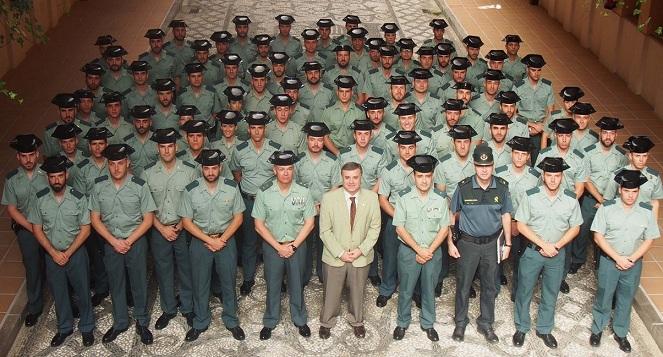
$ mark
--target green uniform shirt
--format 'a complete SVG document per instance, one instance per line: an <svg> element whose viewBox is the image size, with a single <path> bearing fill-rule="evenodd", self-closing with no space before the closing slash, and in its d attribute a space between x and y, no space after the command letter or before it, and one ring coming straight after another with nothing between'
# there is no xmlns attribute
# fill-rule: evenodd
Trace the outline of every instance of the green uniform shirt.
<svg viewBox="0 0 663 357"><path fill-rule="evenodd" d="M589 179L596 188L602 195L606 192L609 182L613 177L613 173L618 169L627 165L629 160L625 157L625 152L619 145L612 145L608 151L604 151L602 144L596 144L588 146L584 149L586 169Z"/></svg>
<svg viewBox="0 0 663 357"><path fill-rule="evenodd" d="M251 140L241 143L235 147L229 167L233 171L242 171L242 176L240 184L242 192L252 195L257 194L260 186L268 180L272 179L274 175L272 170L273 166L269 161L269 158L273 152L280 149L280 145L266 138L263 143L262 149L258 152Z"/></svg>
<svg viewBox="0 0 663 357"><path fill-rule="evenodd" d="M101 102L103 98L103 94L106 92L105 87L104 89L102 85L96 89L98 90L92 92L95 94L93 110L94 111L98 118L102 118L106 116L107 112L106 114L105 104ZM87 89L89 88L84 88Z"/></svg>
<svg viewBox="0 0 663 357"><path fill-rule="evenodd" d="M421 137L420 141L416 143L416 155L435 155L435 147L431 135L428 131L418 130L414 131ZM387 148L386 150L389 155L389 161L395 160L399 158L398 145L393 139L398 131L392 131L391 133L386 135Z"/></svg>
<svg viewBox="0 0 663 357"><path fill-rule="evenodd" d="M322 200L322 195L330 190L333 182L332 178L335 173L336 157L332 154L326 151L321 152L317 160L313 159L308 151L299 154L299 159L295 164L295 179L298 185L308 188L315 203L317 204Z"/></svg>
<svg viewBox="0 0 663 357"><path fill-rule="evenodd" d="M127 121L122 117L120 117L117 126L113 125L110 120L106 118L100 121L95 124L96 127L104 127L108 129L113 135L107 139L109 145L112 144L120 144L124 143L123 138L134 133L135 129L133 125Z"/></svg>
<svg viewBox="0 0 663 357"><path fill-rule="evenodd" d="M434 174L434 180L435 184L441 184L445 185L447 195L454 193L459 182L462 180L475 174L475 170L472 158L468 155L465 162L461 162L456 153L454 151L440 158L439 164L435 167Z"/></svg>
<svg viewBox="0 0 663 357"><path fill-rule="evenodd" d="M258 191L252 213L252 217L263 221L270 232L278 242L287 242L294 241L304 225L305 220L311 218L315 215L314 202L312 197L308 189L293 182L289 190L285 195L280 192L278 184L273 179L260 186L262 188Z"/></svg>
<svg viewBox="0 0 663 357"><path fill-rule="evenodd" d="M510 164L512 160L511 159L512 148L505 144L504 144L502 148L498 149L494 141L488 141L487 144L492 150L494 161L494 167L497 167Z"/></svg>
<svg viewBox="0 0 663 357"><path fill-rule="evenodd" d="M540 122L544 120L547 114L548 107L554 104L552 83L548 80L543 78L538 81L534 88L531 86L529 78L526 78L521 84L517 84L514 90L521 99L517 104L519 114L533 122Z"/></svg>
<svg viewBox="0 0 663 357"><path fill-rule="evenodd" d="M552 146L541 150L536 162L536 167L545 157L562 157L569 167L569 168L563 171L564 177L562 182L561 189L567 189L575 192L575 183L582 183L586 182L588 177L587 166L585 162L585 157L583 153L576 149L570 149L564 156L560 153L557 146Z"/></svg>
<svg viewBox="0 0 663 357"><path fill-rule="evenodd" d="M125 239L142 223L144 214L155 211L156 207L148 186L145 181L128 173L118 190L112 180L106 175L97 178L91 194L89 207L92 212L99 212L102 222L113 236L119 239Z"/></svg>
<svg viewBox="0 0 663 357"><path fill-rule="evenodd" d="M517 212L520 202L524 196L526 191L535 187L539 184L540 173L535 169L528 166L524 168L521 174L516 173L513 167L513 164L510 163L503 166L496 166L495 175L507 181L512 200L513 212Z"/></svg>
<svg viewBox="0 0 663 357"><path fill-rule="evenodd" d="M336 65L326 68L322 77L322 82L330 86L335 86L334 80L340 75L349 75L353 77L357 84L353 89L354 96L361 92L361 89L364 88L364 76L357 67L349 65L344 69L342 69Z"/></svg>
<svg viewBox="0 0 663 357"><path fill-rule="evenodd" d="M380 176L381 179L378 194L387 198L393 206L396 202L398 193L414 185L413 170L409 167L404 167L401 159L397 158L384 168Z"/></svg>
<svg viewBox="0 0 663 357"><path fill-rule="evenodd" d="M167 111L160 111L161 107L157 104L156 111L157 112L152 118L152 129L155 130L168 128L172 128L179 131L179 124L178 126L179 117L176 113L177 109L174 104L170 106Z"/></svg>
<svg viewBox="0 0 663 357"><path fill-rule="evenodd" d="M162 161L158 160L144 169L141 178L146 181L148 185L156 206L155 217L164 225L171 225L179 222L178 209L182 201L183 194L187 185L199 177L198 172L193 164L185 161L177 160L173 168L169 173L166 169Z"/></svg>
<svg viewBox="0 0 663 357"><path fill-rule="evenodd" d="M428 248L434 241L438 232L451 224L448 201L445 193L436 189L430 190L425 199L421 197L416 189L409 187L400 192L400 197L396 202L395 210L392 225L403 227L412 237L419 246L423 248Z"/></svg>
<svg viewBox="0 0 663 357"><path fill-rule="evenodd" d="M288 75L298 77L302 82L306 82L306 77L305 72L301 70L305 62L311 62L315 61L321 64L323 68L327 67L327 59L326 55L321 52L317 51L310 57L306 52L302 52L302 53L295 56L290 59L287 66L287 71Z"/></svg>
<svg viewBox="0 0 663 357"><path fill-rule="evenodd" d="M368 71L365 75L364 85L362 92L366 93L370 97L381 97L387 99L391 98L391 85L386 83L389 79L391 75L397 75L396 71L393 69L390 70L388 75L385 75L384 68L378 69L372 69Z"/></svg>
<svg viewBox="0 0 663 357"><path fill-rule="evenodd" d="M233 142L229 142L223 137L219 139L214 141L209 144L210 149L216 149L220 150L226 156L225 163L231 162L235 151L236 146L244 142L235 137ZM232 178L232 172L228 169L224 168L223 172L229 172L231 175L227 178Z"/></svg>
<svg viewBox="0 0 663 357"><path fill-rule="evenodd" d="M227 81L227 79L222 80L217 84L213 87L220 104L220 108L228 108L229 102L228 98L224 92L227 87L232 86L238 86L244 88L245 92L249 92L250 86L242 81L238 78L235 83L232 84Z"/></svg>
<svg viewBox="0 0 663 357"><path fill-rule="evenodd" d="M149 74L149 79L150 83L154 83L158 79L175 78L177 74L177 66L175 58L163 50L158 58L151 52L146 52L140 55L138 60L147 62L151 68L148 72Z"/></svg>
<svg viewBox="0 0 663 357"><path fill-rule="evenodd" d="M305 150L306 148L305 135L302 131L302 126L291 121L288 121L285 128L281 128L278 124L276 120L272 120L265 126L265 137L275 142L281 146L281 150L290 150L297 154Z"/></svg>
<svg viewBox="0 0 663 357"><path fill-rule="evenodd" d="M299 125L304 126L309 120L311 116L311 112L308 107L301 103L296 103L294 109L291 113L290 121Z"/></svg>
<svg viewBox="0 0 663 357"><path fill-rule="evenodd" d="M527 123L527 119L520 116L516 116L512 121L512 123L508 125L508 129L506 137L504 141L507 142L516 136L528 138L530 137ZM490 125L487 121L484 126L484 130L483 141L487 142L492 141L492 138L490 130Z"/></svg>
<svg viewBox="0 0 663 357"><path fill-rule="evenodd" d="M482 120L480 113L473 109L470 109L461 111L461 116L458 122L459 125L469 125L477 132L476 136L472 138L472 141L476 141L484 137L485 133L485 121Z"/></svg>
<svg viewBox="0 0 663 357"><path fill-rule="evenodd" d="M409 72L415 68L419 68L421 67L420 63L416 60L412 59L406 63L404 62L402 58L399 57L398 60L395 60L392 69L403 75L407 76Z"/></svg>
<svg viewBox="0 0 663 357"><path fill-rule="evenodd" d="M448 135L450 129L448 125L445 120L445 122L436 126L432 129L431 138L435 153L434 157L441 158L454 151L454 146L452 137Z"/></svg>
<svg viewBox="0 0 663 357"><path fill-rule="evenodd" d="M655 170L649 167L646 167L640 172L649 180L640 186L640 192L637 201L649 203L653 200L663 199L663 186L661 182L660 174ZM610 177L604 193L604 199L608 200L617 198L619 185L613 180L616 174L623 169L635 170L636 169L630 164L626 166L615 170Z"/></svg>
<svg viewBox="0 0 663 357"><path fill-rule="evenodd" d="M133 86L128 93L124 97L123 103L129 110L137 105L145 105L156 106L158 100L156 91L149 86L145 92L146 93L141 93Z"/></svg>
<svg viewBox="0 0 663 357"><path fill-rule="evenodd" d="M245 206L240 193L239 189L234 181L227 179L219 179L215 192L210 192L204 178L199 178L186 186L182 194L182 198L181 203L178 208L178 215L183 218L190 218L196 226L200 228L205 234L219 234L224 232L227 228L232 220L234 215L245 211Z"/></svg>
<svg viewBox="0 0 663 357"><path fill-rule="evenodd" d="M212 114L221 111L221 105L219 99L214 91L214 87L202 87L200 93L196 94L190 86L186 86L178 96L177 106L188 105L194 105L199 110L201 114L195 116L195 119L208 121L209 124L212 119Z"/></svg>
<svg viewBox="0 0 663 357"><path fill-rule="evenodd" d="M535 232L540 238L549 243L557 243L570 228L581 225L583 221L580 210L580 206L576 198L574 191L560 189L555 197L551 199L543 188L539 186L526 191L525 197L523 196L515 216L516 220L525 224Z"/></svg>
<svg viewBox="0 0 663 357"><path fill-rule="evenodd" d="M274 40L270 44L272 52L285 52L290 58L294 58L302 53L302 44L299 38L289 35L287 39L283 40L280 35L274 35Z"/></svg>
<svg viewBox="0 0 663 357"><path fill-rule="evenodd" d="M30 210L35 206L36 200L36 193L48 187L47 174L38 168L34 169L30 178L25 170L21 166L7 173L5 180L0 204L6 206L11 205L16 207L18 211L27 216Z"/></svg>
<svg viewBox="0 0 663 357"><path fill-rule="evenodd" d="M119 77L115 78L110 70L104 73L101 78L101 83L105 90L115 91L125 95L134 84L133 80L133 76L128 73L127 69L121 67L119 73L120 73Z"/></svg>
<svg viewBox="0 0 663 357"><path fill-rule="evenodd" d="M361 188L370 189L377 183L379 176L388 163L390 158L386 151L369 144L365 156L361 158L354 143L348 147L341 149L336 162L333 179L334 186L338 186L342 185L341 168L346 162L355 162L361 164L362 168Z"/></svg>
<svg viewBox="0 0 663 357"><path fill-rule="evenodd" d="M212 87L217 84L222 80L221 68L218 62L208 61L203 64L204 68L202 74L203 72L203 80L202 85L208 87ZM189 85L188 74L182 72L181 79L182 87Z"/></svg>
<svg viewBox="0 0 663 357"><path fill-rule="evenodd" d="M238 38L234 38L230 46L229 53L234 53L239 55L243 62L248 63L252 63L255 59L257 54L257 50L255 45L247 38L246 40L242 41Z"/></svg>
<svg viewBox="0 0 663 357"><path fill-rule="evenodd" d="M57 201L50 188L46 188L37 193L36 203L27 217L31 224L42 225L43 231L50 242L57 251L65 251L72 244L80 230L80 226L91 224L87 200L83 194L70 187L64 187L64 196L62 202Z"/></svg>
<svg viewBox="0 0 663 357"><path fill-rule="evenodd" d="M164 44L163 48L170 56L174 57L176 65L176 70L178 74L184 73L184 66L189 63L193 61L195 55L195 51L190 47L192 42L186 40L182 46L178 46L174 41L169 41Z"/></svg>
<svg viewBox="0 0 663 357"><path fill-rule="evenodd" d="M421 110L417 115L416 128L420 130L430 131L435 125L438 117L442 108L442 102L436 97L429 92L427 92L425 97L424 97L423 101L419 101L415 95L412 96L412 102L416 104Z"/></svg>
<svg viewBox="0 0 663 357"><path fill-rule="evenodd" d="M520 80L525 78L527 70L527 67L521 61L521 59L518 55L515 60L511 61L509 58L505 59L503 66L502 71L505 75L509 75L511 77L515 80Z"/></svg>
<svg viewBox="0 0 663 357"><path fill-rule="evenodd" d="M76 175L71 185L76 190L89 196L92 192L96 178L106 175L109 175L107 160L103 158L103 163L101 167L97 166L93 158L87 158L76 164Z"/></svg>
<svg viewBox="0 0 663 357"><path fill-rule="evenodd" d="M51 136L57 126L65 124L62 120L58 120L46 126L42 140L43 141L42 152L45 158L47 157L55 155L61 151L61 147L58 139ZM90 123L81 121L77 119L74 119L73 124L77 125L83 132L77 136L79 140L77 147L80 151L87 152L89 149L87 140L83 139L82 137L92 126Z"/></svg>
<svg viewBox="0 0 663 357"><path fill-rule="evenodd" d="M476 111L481 117L484 122L488 121L490 114L495 113L501 113L500 105L499 101L493 99L493 101L491 102L487 100L486 96L482 93L477 95L473 97L471 101L468 103L469 107Z"/></svg>
<svg viewBox="0 0 663 357"><path fill-rule="evenodd" d="M251 111L264 111L265 113L269 113L271 108L270 100L273 94L268 91L266 89L260 97L254 90L249 90L247 94L245 95L243 108L248 112Z"/></svg>
<svg viewBox="0 0 663 357"><path fill-rule="evenodd" d="M326 108L337 101L336 95L333 87L325 84L319 83L321 84L315 92L311 87L309 83L305 83L303 87L299 91L299 102L309 108L311 112L310 117L314 119L309 121L319 121L322 113Z"/></svg>
<svg viewBox="0 0 663 357"><path fill-rule="evenodd" d="M136 151L130 155L130 157L132 173L136 176L140 177L145 167L158 160L159 155L158 150L157 143L149 139L152 135L150 132L143 142L142 142L134 132L124 138L124 142L133 148Z"/></svg>
<svg viewBox="0 0 663 357"><path fill-rule="evenodd" d="M483 80L478 78L478 77L482 78L482 75L487 71L488 67L486 60L482 58L478 58L473 65L467 68L466 80L470 83L476 88L480 88L482 84Z"/></svg>
<svg viewBox="0 0 663 357"><path fill-rule="evenodd" d="M388 127L383 121L380 126L372 131L370 142L373 145L384 150L388 150L390 143L391 145L390 139L387 139L387 136L393 133L393 130Z"/></svg>
<svg viewBox="0 0 663 357"><path fill-rule="evenodd" d="M341 102L337 102L323 110L320 120L331 130L330 138L334 144L338 149L347 147L354 142L353 133L351 126L354 121L357 120L365 119L365 113L360 107L353 103L350 103L347 111L344 111Z"/></svg>
<svg viewBox="0 0 663 357"><path fill-rule="evenodd" d="M652 207L649 203L641 202L634 205L631 209L626 210L621 199L607 201L598 208L591 227L591 231L597 232L604 236L609 245L621 256L628 256L634 253L647 240L657 239L661 236L658 225L652 211Z"/></svg>

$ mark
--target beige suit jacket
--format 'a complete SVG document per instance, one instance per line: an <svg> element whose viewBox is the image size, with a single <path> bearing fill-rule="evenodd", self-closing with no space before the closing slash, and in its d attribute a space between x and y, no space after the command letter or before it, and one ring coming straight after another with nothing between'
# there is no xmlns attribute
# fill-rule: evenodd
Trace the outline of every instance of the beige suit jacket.
<svg viewBox="0 0 663 357"><path fill-rule="evenodd" d="M377 241L381 225L381 213L377 193L362 188L358 194L357 210L355 217L354 229L351 230L349 209L345 201L344 188L338 188L323 195L320 208L319 231L320 237L324 244L322 261L332 266L339 267L346 264L339 258L344 252L359 248L363 254L351 263L356 267L363 267L368 265L374 260L374 253L373 248Z"/></svg>

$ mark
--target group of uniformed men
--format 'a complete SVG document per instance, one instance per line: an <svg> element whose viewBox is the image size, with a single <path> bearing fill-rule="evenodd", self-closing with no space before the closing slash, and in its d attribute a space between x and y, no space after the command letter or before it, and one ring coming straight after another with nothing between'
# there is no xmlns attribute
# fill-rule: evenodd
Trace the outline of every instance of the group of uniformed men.
<svg viewBox="0 0 663 357"><path fill-rule="evenodd" d="M541 73L546 61L537 53L519 57L520 36L507 34L504 47L479 55L483 43L477 35L463 38L465 58L444 35L447 24L442 18L430 21L434 36L413 52L416 45L410 38L396 39L399 28L394 22L382 25L383 38L370 38L356 15L344 17L346 34L331 39L332 19L322 19L302 33L303 41L291 35L292 15L278 15L278 34L249 36L250 18L234 16L235 34L219 30L206 39L186 40L186 24L180 20L171 21L173 40L166 42L163 29L147 30L150 50L131 63L125 62L126 51L109 34L96 39L102 57L83 65L85 88L53 97L60 118L47 127L41 140L33 134L18 135L11 143L20 166L6 175L2 200L12 220L25 265L28 297L26 326L34 326L43 310L43 269L55 302L58 330L50 345L59 346L72 333L75 314L86 346L94 344L94 310L111 292L114 324L102 338L108 344L129 327L128 306L132 306L137 333L145 344L152 343L147 306L147 250L151 250L162 312L154 327L162 330L180 311L191 327L185 339L193 342L210 325L209 297L214 294L223 302L222 322L237 340L245 339L237 316L236 269L242 267L241 295L250 294L255 282L256 266L262 258L267 286L266 307L260 339L269 339L280 318L281 291L288 291L292 321L304 337L311 336L303 292L314 272L325 286L325 305L321 314L320 338L329 338L340 304L329 296L340 293L338 279L350 281L351 324L357 337L364 337L362 303L366 278L380 290L376 305L383 308L398 289L398 321L392 337L400 341L410 323L412 300L421 310L420 326L432 341L440 339L435 329L435 298L440 296L452 260L457 263L454 340L462 342L467 324L469 298L477 296L472 282L479 278L481 311L476 328L491 343L499 340L493 329L496 294L507 282L501 262L508 258L513 264L511 299L516 303L514 345L521 346L531 325L529 307L539 277L543 284L535 334L550 348L558 347L552 334L557 293L570 293L566 278L585 263L593 232L598 266L598 288L593 310L591 344L597 347L614 308L613 332L621 350L631 351L627 336L632 302L642 268L642 257L659 234L656 219L663 190L659 174L646 165L652 142L645 136L632 136L621 147L614 141L622 124L618 118L603 117L596 122L599 134L588 127L595 111L578 86L561 89L562 110L554 110L553 86ZM344 237L330 220L331 211L345 212L347 226L366 224L369 234ZM332 190L346 190L346 207L320 207ZM375 204L381 216L378 242L374 220L356 218ZM374 246L383 260L379 275ZM378 194L358 194L359 187Z"/></svg>

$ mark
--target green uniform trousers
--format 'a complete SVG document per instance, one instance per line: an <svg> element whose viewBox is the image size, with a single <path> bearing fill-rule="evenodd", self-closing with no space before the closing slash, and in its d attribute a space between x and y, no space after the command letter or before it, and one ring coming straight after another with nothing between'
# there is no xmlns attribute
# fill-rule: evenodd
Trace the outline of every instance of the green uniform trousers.
<svg viewBox="0 0 663 357"><path fill-rule="evenodd" d="M421 290L421 300L422 306L420 318L420 326L425 329L429 328L433 328L436 318L435 307L435 289L440 272L442 259L442 253L440 248L436 249L432 259L424 264L419 264L416 260L416 253L409 247L401 243L398 248L397 258L398 262L399 292L397 312L398 311L397 326L407 328L411 320L411 302L418 280L420 280Z"/></svg>
<svg viewBox="0 0 663 357"><path fill-rule="evenodd" d="M175 314L177 311L177 303L175 281L175 270L177 270L177 274L179 286L179 291L180 311L185 314L193 311L193 301L191 269L191 264L187 241L187 232L182 230L175 241L167 241L156 228L152 228L149 234L150 238L150 246L154 260L154 268L159 287L160 304L163 312L169 314Z"/></svg>
<svg viewBox="0 0 663 357"><path fill-rule="evenodd" d="M515 302L514 322L517 330L524 333L528 332L531 326L530 310L530 306L534 289L537 284L540 275L542 275L541 292L541 298L538 310L536 331L542 334L550 334L554 326L554 318L555 310L559 289L564 271L564 265L566 249L562 248L556 256L551 258L542 256L535 248L527 247L520 260L518 288L517 287Z"/></svg>
<svg viewBox="0 0 663 357"><path fill-rule="evenodd" d="M33 234L25 229L21 228L16 231L17 239L21 254L26 276L26 288L28 301L27 304L27 314L38 314L42 312L43 306L44 262L44 253L43 249Z"/></svg>
<svg viewBox="0 0 663 357"><path fill-rule="evenodd" d="M279 256L277 252L272 246L263 241L264 269L265 279L267 287L266 308L263 318L263 326L270 328L274 328L278 323L280 319L281 301L281 286L285 273L287 276L287 288L289 296L290 313L292 322L297 326L302 326L307 324L308 315L304 300L303 287L304 268L307 248L307 243L305 240L298 248L291 257L286 259Z"/></svg>

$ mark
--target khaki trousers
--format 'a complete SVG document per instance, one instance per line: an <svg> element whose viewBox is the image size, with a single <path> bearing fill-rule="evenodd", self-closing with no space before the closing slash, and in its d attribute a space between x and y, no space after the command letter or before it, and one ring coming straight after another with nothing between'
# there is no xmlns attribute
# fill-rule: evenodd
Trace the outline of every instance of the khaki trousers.
<svg viewBox="0 0 663 357"><path fill-rule="evenodd" d="M350 263L346 263L340 267L331 266L323 262L324 291L323 304L321 311L320 324L323 327L332 328L336 323L336 319L340 312L342 294L344 285L349 288L348 307L349 316L348 323L352 326L362 326L364 319L364 312L363 303L365 295L365 289L369 271L370 265L363 267L355 267Z"/></svg>

